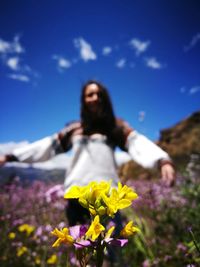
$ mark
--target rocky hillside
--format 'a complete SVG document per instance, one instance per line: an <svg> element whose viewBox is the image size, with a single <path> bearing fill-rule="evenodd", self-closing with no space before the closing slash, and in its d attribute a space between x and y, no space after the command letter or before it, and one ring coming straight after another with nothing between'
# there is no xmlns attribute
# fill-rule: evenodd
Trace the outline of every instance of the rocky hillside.
<svg viewBox="0 0 200 267"><path fill-rule="evenodd" d="M174 126L170 128L162 130L161 133L160 139L158 143L162 148L168 152L177 164L182 164L187 163L190 158L190 155L195 154L200 154L200 111L193 113L192 115L178 123Z"/></svg>
<svg viewBox="0 0 200 267"><path fill-rule="evenodd" d="M167 129L161 130L160 135L160 139L156 143L169 153L175 164L178 171L181 171L185 169L190 160L192 155L196 155L200 158L200 111L197 111L190 116L184 119L175 125ZM119 171L120 176L126 180L128 178L143 178L145 179L153 177L158 174L156 171L148 170L143 169L143 168L131 161L122 166Z"/></svg>

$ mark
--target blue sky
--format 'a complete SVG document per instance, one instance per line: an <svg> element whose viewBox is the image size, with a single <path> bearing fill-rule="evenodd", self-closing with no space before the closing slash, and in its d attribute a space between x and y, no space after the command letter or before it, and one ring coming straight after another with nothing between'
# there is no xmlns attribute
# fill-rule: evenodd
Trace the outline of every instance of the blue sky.
<svg viewBox="0 0 200 267"><path fill-rule="evenodd" d="M79 119L79 102L81 85L89 79L97 79L106 85L111 95L116 115L128 121L134 128L143 133L153 140L159 139L159 130L170 127L199 109L200 97L200 0L109 0L105 1L57 0L0 0L0 122L1 126L0 137L0 143L19 142L24 140L33 141L58 131L69 121Z"/></svg>

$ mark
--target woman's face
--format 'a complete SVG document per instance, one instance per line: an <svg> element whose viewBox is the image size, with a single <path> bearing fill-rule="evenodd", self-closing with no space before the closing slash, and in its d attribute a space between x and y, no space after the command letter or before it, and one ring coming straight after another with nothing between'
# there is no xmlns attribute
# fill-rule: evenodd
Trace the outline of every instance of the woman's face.
<svg viewBox="0 0 200 267"><path fill-rule="evenodd" d="M85 90L84 99L86 105L89 111L94 112L96 112L97 111L99 107L101 102L100 91L100 90L97 84L93 83L87 86Z"/></svg>

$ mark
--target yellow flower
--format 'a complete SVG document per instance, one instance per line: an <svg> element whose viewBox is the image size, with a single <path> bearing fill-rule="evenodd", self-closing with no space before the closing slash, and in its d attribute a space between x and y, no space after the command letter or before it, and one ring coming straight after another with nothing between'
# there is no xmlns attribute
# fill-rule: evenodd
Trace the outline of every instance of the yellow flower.
<svg viewBox="0 0 200 267"><path fill-rule="evenodd" d="M41 263L41 261L39 257L37 256L35 259L35 264L40 265Z"/></svg>
<svg viewBox="0 0 200 267"><path fill-rule="evenodd" d="M70 187L69 191L65 193L64 198L69 199L76 199L80 198L85 194L87 190L87 186L82 186L84 187L78 186L74 186Z"/></svg>
<svg viewBox="0 0 200 267"><path fill-rule="evenodd" d="M57 255L53 254L49 259L48 257L47 264L53 264L57 263L58 257L57 259Z"/></svg>
<svg viewBox="0 0 200 267"><path fill-rule="evenodd" d="M35 229L35 227L31 225L27 224L22 224L24 225L20 225L18 228L19 231L22 232L26 232L26 233L28 237Z"/></svg>
<svg viewBox="0 0 200 267"><path fill-rule="evenodd" d="M17 236L16 235L14 232L10 232L8 235L9 239L13 239Z"/></svg>
<svg viewBox="0 0 200 267"><path fill-rule="evenodd" d="M69 198L74 198L79 199L77 198L82 198L86 200L91 203L94 203L99 197L102 193L108 193L110 189L110 186L111 182L108 182L103 181L99 182L90 182L88 185L84 186L72 186L69 190L64 196L64 198L71 199Z"/></svg>
<svg viewBox="0 0 200 267"><path fill-rule="evenodd" d="M20 246L17 250L17 256L20 257L25 253L28 251L27 247L23 246L21 248Z"/></svg>
<svg viewBox="0 0 200 267"><path fill-rule="evenodd" d="M88 208L91 215L94 217L97 215L96 211L93 206L89 206L89 208Z"/></svg>
<svg viewBox="0 0 200 267"><path fill-rule="evenodd" d="M112 188L110 196L102 195L103 200L107 207L107 214L112 217L119 209L123 209L130 206L133 200L137 198L137 194L130 188L127 186L126 185L122 187L122 183L118 183L118 188Z"/></svg>
<svg viewBox="0 0 200 267"><path fill-rule="evenodd" d="M101 206L97 208L97 213L101 216L106 214L106 207L102 206Z"/></svg>
<svg viewBox="0 0 200 267"><path fill-rule="evenodd" d="M108 197L105 195L103 195L103 200L105 204L107 207L107 212L108 216L112 216L111 217L117 212L118 208L117 204L118 202L118 200L110 197Z"/></svg>
<svg viewBox="0 0 200 267"><path fill-rule="evenodd" d="M109 229L106 234L105 237L105 239L110 238L115 228L115 226L113 226L110 228Z"/></svg>
<svg viewBox="0 0 200 267"><path fill-rule="evenodd" d="M93 217L97 215L103 216L102 215L106 214L106 208L104 202L102 201L102 197L105 193L106 196L108 194L110 190L110 186L111 182L106 182L103 181L99 182L92 182L88 184L88 186L86 194L84 196L87 202L87 206L83 206L89 209L90 213ZM80 203L80 198L79 201Z"/></svg>
<svg viewBox="0 0 200 267"><path fill-rule="evenodd" d="M131 201L129 200L124 199L120 200L119 197L119 195L116 189L114 188L113 187L110 197L108 197L105 195L101 196L103 197L103 200L107 207L107 214L112 217L118 210L118 209L122 209L127 207L131 205Z"/></svg>
<svg viewBox="0 0 200 267"><path fill-rule="evenodd" d="M94 220L90 226L87 232L86 231L86 236L87 238L91 238L93 241L96 240L103 230L105 230L104 226L101 224L100 224L99 220L99 216L97 216L99 215L95 216Z"/></svg>
<svg viewBox="0 0 200 267"><path fill-rule="evenodd" d="M88 188L88 193L87 198L88 196L88 200L90 203L94 203L101 202L100 201L102 194L108 194L109 190L110 192L110 187L111 181L109 182L102 181L100 182L93 182L89 183Z"/></svg>
<svg viewBox="0 0 200 267"><path fill-rule="evenodd" d="M67 228L63 228L62 230L58 230L56 227L51 233L59 238L54 242L55 243L51 246L54 247L58 247L61 243L68 244L72 244L74 241L73 237L69 235L69 229Z"/></svg>
<svg viewBox="0 0 200 267"><path fill-rule="evenodd" d="M122 185L119 181L118 186L118 194L120 199L126 199L131 201L135 200L138 196L134 191L134 190L126 185L125 184L122 188Z"/></svg>
<svg viewBox="0 0 200 267"><path fill-rule="evenodd" d="M69 190L63 197L68 199L73 198L78 199L79 202L83 207L88 209L93 217L97 215L98 214L103 216L106 212L106 207L102 206L102 194L108 194L110 190L111 181L109 182L102 181L100 182L90 182L88 185L84 186L72 186Z"/></svg>
<svg viewBox="0 0 200 267"><path fill-rule="evenodd" d="M120 235L124 237L128 237L132 235L137 232L140 232L139 228L138 228L134 226L133 225L133 221L131 221L127 223L125 227L121 230Z"/></svg>

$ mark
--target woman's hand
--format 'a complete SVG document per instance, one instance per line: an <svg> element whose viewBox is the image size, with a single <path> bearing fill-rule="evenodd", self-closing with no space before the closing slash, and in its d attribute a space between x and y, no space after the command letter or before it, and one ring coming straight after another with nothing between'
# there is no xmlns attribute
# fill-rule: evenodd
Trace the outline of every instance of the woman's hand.
<svg viewBox="0 0 200 267"><path fill-rule="evenodd" d="M169 163L167 164L163 164L165 165L161 166L161 176L162 180L166 186L173 186L175 182L176 177L176 173L174 167Z"/></svg>

